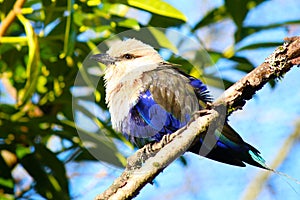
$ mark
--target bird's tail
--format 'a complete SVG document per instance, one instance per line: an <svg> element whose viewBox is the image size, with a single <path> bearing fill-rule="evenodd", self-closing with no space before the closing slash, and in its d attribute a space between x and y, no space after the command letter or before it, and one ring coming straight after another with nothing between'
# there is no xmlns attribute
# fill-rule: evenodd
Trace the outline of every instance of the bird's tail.
<svg viewBox="0 0 300 200"><path fill-rule="evenodd" d="M243 141L243 139L226 123L222 130L215 130L214 134L210 134L213 138L213 143L211 139L206 139L210 136L207 135L204 139L200 139L200 142L195 145L189 150L194 153L199 154L213 160L232 165L244 167L245 163L265 169L270 170L265 163L265 160L260 156L260 152L255 148L249 144ZM209 143L214 145L208 145Z"/></svg>
<svg viewBox="0 0 300 200"><path fill-rule="evenodd" d="M246 166L245 163L271 171L276 174L299 185L300 185L300 181L295 178L271 168L266 165L265 160L261 156L259 151L248 143L244 142L242 138L227 124L225 124L222 130L217 130L214 134L210 134L214 137L214 146L208 145L205 141L205 139L201 140L190 149L191 152L204 156L210 159L224 163L242 167ZM298 194L298 191L287 181L288 185ZM201 153L204 152L204 154Z"/></svg>

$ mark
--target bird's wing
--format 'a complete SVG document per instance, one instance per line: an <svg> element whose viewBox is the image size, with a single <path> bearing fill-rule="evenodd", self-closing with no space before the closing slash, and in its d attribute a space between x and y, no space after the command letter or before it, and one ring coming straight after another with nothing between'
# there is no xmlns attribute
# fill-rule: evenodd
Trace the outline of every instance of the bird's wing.
<svg viewBox="0 0 300 200"><path fill-rule="evenodd" d="M209 92L206 85L200 80L190 75L175 67L173 69L175 70L182 75L189 79L189 84L193 87L198 99L199 100L203 102L204 104L213 102L213 98Z"/></svg>
<svg viewBox="0 0 300 200"><path fill-rule="evenodd" d="M174 69L167 66L161 65L161 67L151 71L145 73L143 77L143 81L153 97L154 101L158 104L168 112L181 121L185 121L186 115L190 115L199 109L199 104L197 96L194 87L190 84L190 80L185 76L179 73Z"/></svg>
<svg viewBox="0 0 300 200"><path fill-rule="evenodd" d="M199 80L175 69L169 66L162 65L162 66L154 70L146 72L142 75L142 79L144 87L135 106L132 107L127 123L130 128L128 131L131 141L135 142L140 147L150 140L159 141L163 135L172 133L185 125L189 121L192 114L201 108L199 101L206 103L211 102L212 99L207 90L206 86ZM205 141L206 135L203 135L199 142L190 148L190 151L220 162L240 166L245 166L244 162L263 168L267 168L263 159L259 154L259 151L250 145L243 141L236 131L229 126L226 121L224 127L220 128L212 133L206 133L213 138L213 146L207 145ZM207 154L202 154L200 148L204 148Z"/></svg>
<svg viewBox="0 0 300 200"><path fill-rule="evenodd" d="M155 140L160 140L161 136L165 134L172 133L187 124L190 119L192 114L200 109L199 101L194 86L190 84L191 80L187 77L176 71L175 69L163 65L155 70L148 71L142 74L143 89L136 104L132 108L129 115L125 120L126 130L122 131L131 136L148 138L152 137Z"/></svg>

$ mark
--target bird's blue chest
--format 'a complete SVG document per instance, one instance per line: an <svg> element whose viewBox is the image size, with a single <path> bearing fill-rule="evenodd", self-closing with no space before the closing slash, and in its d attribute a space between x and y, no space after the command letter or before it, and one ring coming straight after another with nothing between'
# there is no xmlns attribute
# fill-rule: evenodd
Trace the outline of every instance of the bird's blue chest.
<svg viewBox="0 0 300 200"><path fill-rule="evenodd" d="M143 74L141 79L143 86L134 105L130 108L128 114L120 124L120 130L129 140L135 143L138 137L138 140L157 141L161 140L163 135L173 133L188 123L193 113L201 109L201 107L198 101L207 98L207 88L201 81L191 77L182 75L172 68L165 68L163 67Z"/></svg>
<svg viewBox="0 0 300 200"><path fill-rule="evenodd" d="M178 119L171 113L167 111L159 104L155 101L152 95L148 89L146 92L142 92L136 105L131 108L130 113L130 122L131 130L137 130L141 131L138 133L132 133L126 134L135 135L139 137L137 138L144 139L150 140L157 141L161 140L162 136L166 134L170 134L174 132L187 124L190 119L192 113L185 114L183 120Z"/></svg>

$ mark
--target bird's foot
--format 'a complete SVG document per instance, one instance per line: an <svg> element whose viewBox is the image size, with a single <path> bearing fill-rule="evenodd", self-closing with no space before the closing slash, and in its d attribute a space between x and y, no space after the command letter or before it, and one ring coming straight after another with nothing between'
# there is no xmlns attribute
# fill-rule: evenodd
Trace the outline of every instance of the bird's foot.
<svg viewBox="0 0 300 200"><path fill-rule="evenodd" d="M147 144L136 152L134 155L127 158L127 164L126 166L127 170L133 170L141 168L143 164L144 164L147 159L155 155L156 153L157 152L153 151L152 146L154 144L148 143L150 144Z"/></svg>
<svg viewBox="0 0 300 200"><path fill-rule="evenodd" d="M165 134L167 135L163 135L162 139L159 142L152 144L152 150L157 151L164 147L164 146L172 141L175 136L174 134Z"/></svg>
<svg viewBox="0 0 300 200"><path fill-rule="evenodd" d="M170 134L165 134L159 142L156 142L147 144L142 148L138 152L136 157L129 157L127 160L127 164L126 168L130 170L132 170L140 168L147 159L156 155L156 153L166 145L171 142L176 135Z"/></svg>

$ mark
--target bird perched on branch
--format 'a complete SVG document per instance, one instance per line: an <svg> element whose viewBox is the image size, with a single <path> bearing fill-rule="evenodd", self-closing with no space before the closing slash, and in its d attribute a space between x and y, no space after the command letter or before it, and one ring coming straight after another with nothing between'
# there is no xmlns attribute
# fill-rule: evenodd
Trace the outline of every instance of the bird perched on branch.
<svg viewBox="0 0 300 200"><path fill-rule="evenodd" d="M122 133L132 142L138 145L142 145L150 141L160 141L163 136L167 134L171 134L187 124L193 114L197 111L203 109L202 105L213 101L209 93L206 86L199 80L177 69L175 64L164 61L157 51L153 47L135 39L128 39L115 43L106 53L93 55L92 59L107 65L104 78L106 82L106 101L111 115L112 127L117 131ZM210 149L209 153L202 156L224 163L239 166L245 166L244 162L259 167L267 169L265 162L257 149L247 143L225 122L223 129L214 131L215 145ZM200 138L198 143L190 148L191 152L198 154L201 147L205 146L204 138Z"/></svg>

